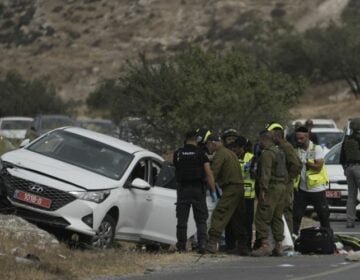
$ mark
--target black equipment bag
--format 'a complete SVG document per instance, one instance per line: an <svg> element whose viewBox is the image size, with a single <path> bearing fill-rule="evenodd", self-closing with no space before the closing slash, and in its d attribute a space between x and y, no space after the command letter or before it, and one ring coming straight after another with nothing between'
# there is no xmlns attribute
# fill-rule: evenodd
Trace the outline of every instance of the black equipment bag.
<svg viewBox="0 0 360 280"><path fill-rule="evenodd" d="M333 232L331 228L319 227L311 227L309 228L305 228L300 231L300 236L295 242L295 250L303 254L334 254L334 237Z"/></svg>

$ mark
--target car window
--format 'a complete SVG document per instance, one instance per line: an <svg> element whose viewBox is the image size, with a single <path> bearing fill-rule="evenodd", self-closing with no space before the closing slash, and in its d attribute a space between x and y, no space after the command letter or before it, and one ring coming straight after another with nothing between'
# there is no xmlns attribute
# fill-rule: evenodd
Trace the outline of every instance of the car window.
<svg viewBox="0 0 360 280"><path fill-rule="evenodd" d="M326 154L325 159L325 163L328 165L336 164L340 164L340 157L341 145L336 145Z"/></svg>
<svg viewBox="0 0 360 280"><path fill-rule="evenodd" d="M161 187L171 189L176 189L177 185L175 175L175 167L169 162L164 162L161 167L161 169L156 179L155 185L158 187Z"/></svg>
<svg viewBox="0 0 360 280"><path fill-rule="evenodd" d="M29 128L32 122L33 121L29 121L11 120L4 120L1 125L1 129L6 130L25 130Z"/></svg>
<svg viewBox="0 0 360 280"><path fill-rule="evenodd" d="M148 182L148 160L144 159L142 159L137 162L137 163L130 174L127 180L126 185L130 185L133 180L137 178L144 180Z"/></svg>
<svg viewBox="0 0 360 280"><path fill-rule="evenodd" d="M61 130L62 131L55 131L38 140L27 148L28 150L59 160L69 163L96 173L116 180L120 179L134 157L126 152L107 145L89 138Z"/></svg>
<svg viewBox="0 0 360 280"><path fill-rule="evenodd" d="M324 145L329 149L331 148L338 143L341 142L343 137L344 133L340 132L317 132L313 133L316 134L318 141L318 143Z"/></svg>

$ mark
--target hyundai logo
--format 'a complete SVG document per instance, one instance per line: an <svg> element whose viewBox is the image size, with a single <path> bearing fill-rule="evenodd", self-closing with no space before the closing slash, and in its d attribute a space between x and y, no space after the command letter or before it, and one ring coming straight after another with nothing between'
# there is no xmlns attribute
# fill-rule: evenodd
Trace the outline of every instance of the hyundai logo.
<svg viewBox="0 0 360 280"><path fill-rule="evenodd" d="M41 193L44 191L43 187L42 187L38 185L35 184L30 186L30 190L34 192Z"/></svg>

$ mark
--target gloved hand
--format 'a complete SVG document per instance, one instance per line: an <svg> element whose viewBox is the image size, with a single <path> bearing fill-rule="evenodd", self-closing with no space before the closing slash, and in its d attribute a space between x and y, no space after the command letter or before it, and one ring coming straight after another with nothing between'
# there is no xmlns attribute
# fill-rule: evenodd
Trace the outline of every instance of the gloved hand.
<svg viewBox="0 0 360 280"><path fill-rule="evenodd" d="M210 195L212 199L212 202L216 203L218 200L217 193L215 192L210 192Z"/></svg>

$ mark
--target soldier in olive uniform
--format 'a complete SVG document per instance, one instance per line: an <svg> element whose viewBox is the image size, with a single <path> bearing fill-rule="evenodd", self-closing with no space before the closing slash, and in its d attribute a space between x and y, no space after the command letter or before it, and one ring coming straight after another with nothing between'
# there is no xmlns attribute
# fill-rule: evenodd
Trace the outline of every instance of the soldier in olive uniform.
<svg viewBox="0 0 360 280"><path fill-rule="evenodd" d="M244 244L246 248L247 236L246 228L241 226L240 223L241 217L245 211L244 200L244 190L242 174L236 154L225 147L218 136L214 135L210 135L208 138L207 147L212 152L216 152L211 166L215 180L219 185L222 191L222 195L217 204L212 215L211 220L210 228L208 232L209 236L209 241L207 247L207 251L211 253L217 252L218 248L217 244L218 240L226 226L230 221L234 232L236 232L237 239L240 245Z"/></svg>
<svg viewBox="0 0 360 280"><path fill-rule="evenodd" d="M293 210L294 188L294 181L298 175L300 175L302 167L301 161L296 151L292 145L288 141L284 139L284 132L283 128L280 124L276 123L270 123L267 127L267 131L273 131L273 135L275 144L284 152L286 160L286 165L288 173L288 177L286 182L287 188L287 193L285 201L284 210L284 214L289 230L292 235L293 231Z"/></svg>
<svg viewBox="0 0 360 280"><path fill-rule="evenodd" d="M259 142L262 149L263 149L259 160L259 177L257 178L259 186L259 194L257 207L255 217L255 224L257 233L257 237L260 241L261 244L259 249L253 251L251 255L256 257L263 256L268 256L272 254L278 256L282 255L282 241L284 237L284 226L282 218L286 193L286 182L288 174L287 175L285 156L283 152L276 146L273 140L272 132L264 131L260 133ZM271 228L275 243L275 247L273 251L271 250L268 238L269 238L269 229Z"/></svg>

